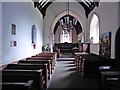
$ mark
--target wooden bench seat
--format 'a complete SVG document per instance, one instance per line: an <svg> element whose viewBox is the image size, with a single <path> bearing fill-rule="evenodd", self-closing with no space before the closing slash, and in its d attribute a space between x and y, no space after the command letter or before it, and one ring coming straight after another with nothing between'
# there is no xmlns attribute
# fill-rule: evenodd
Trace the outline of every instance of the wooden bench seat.
<svg viewBox="0 0 120 90"><path fill-rule="evenodd" d="M44 53L34 56L31 57L47 57L51 58L52 62L53 62L53 66L55 66L56 62L55 57L53 54L45 54Z"/></svg>
<svg viewBox="0 0 120 90"><path fill-rule="evenodd" d="M26 82L4 82L0 83L1 87L2 85L2 90L18 90L16 89L25 90L34 90L33 85L33 80L30 80Z"/></svg>
<svg viewBox="0 0 120 90"><path fill-rule="evenodd" d="M82 70L84 74L85 75L89 74L88 73L92 75L93 76L98 76L99 74L99 67L104 66L112 66L113 62L112 64L113 60L111 59L105 60L97 58L92 59L88 58L90 59L83 59L82 68Z"/></svg>
<svg viewBox="0 0 120 90"><path fill-rule="evenodd" d="M41 52L43 53L39 53L38 55L49 56L53 56L53 57L55 60L56 62L57 56L57 52Z"/></svg>
<svg viewBox="0 0 120 90"><path fill-rule="evenodd" d="M33 59L34 57L34 59L45 60L51 60L51 62L52 68L53 70L55 65L54 60L52 56L48 56L36 55L38 56L34 56L30 57ZM25 58L28 59L29 59L29 58Z"/></svg>
<svg viewBox="0 0 120 90"><path fill-rule="evenodd" d="M53 61L53 65L55 66L57 59L57 53L55 52L43 52L38 54L35 56L46 57L51 57Z"/></svg>
<svg viewBox="0 0 120 90"><path fill-rule="evenodd" d="M101 71L100 74L100 89L103 90L107 89L108 90L120 90L120 70L107 70L105 71Z"/></svg>
<svg viewBox="0 0 120 90"><path fill-rule="evenodd" d="M111 64L111 67L114 62L114 59L110 59L109 57L109 59L104 57L98 56L100 55L90 54L82 54L78 57L80 57L78 64L79 62L81 63L77 65L81 65L79 66L81 71L82 71L82 75L85 77L86 76L90 76L94 77L99 75L99 67L102 66L110 66Z"/></svg>
<svg viewBox="0 0 120 90"><path fill-rule="evenodd" d="M31 64L27 63L29 64L21 63L22 64L19 63L17 64L9 64L3 69L11 69L24 70L38 70L43 69L42 72L43 77L44 75L44 80L43 78L44 82L45 80L44 87L47 88L48 76L47 64Z"/></svg>
<svg viewBox="0 0 120 90"><path fill-rule="evenodd" d="M74 53L75 60L75 64L79 70L80 66L81 67L82 62L81 61L82 57L80 56L86 56L91 55L89 53L77 52L78 53Z"/></svg>
<svg viewBox="0 0 120 90"><path fill-rule="evenodd" d="M52 58L50 57L39 57L35 56L37 57L26 58L26 60L41 60L39 61L43 60L41 61L45 60L43 61L50 60L51 70L51 74L52 72L54 67Z"/></svg>
<svg viewBox="0 0 120 90"><path fill-rule="evenodd" d="M50 75L51 71L50 66L51 68L50 64L50 60L36 60L29 59L25 60L19 60L18 63L24 63L28 64L26 63L31 64L47 64L48 74L48 79L50 79Z"/></svg>
<svg viewBox="0 0 120 90"><path fill-rule="evenodd" d="M8 69L9 70L6 69L2 70L2 81L5 82L9 82L7 81L12 82L18 81L19 82L25 82L29 80L33 80L34 82L33 83L33 87L34 85L35 90L39 90L43 89L43 80L42 73L42 69L40 70L14 70L10 69L12 70Z"/></svg>

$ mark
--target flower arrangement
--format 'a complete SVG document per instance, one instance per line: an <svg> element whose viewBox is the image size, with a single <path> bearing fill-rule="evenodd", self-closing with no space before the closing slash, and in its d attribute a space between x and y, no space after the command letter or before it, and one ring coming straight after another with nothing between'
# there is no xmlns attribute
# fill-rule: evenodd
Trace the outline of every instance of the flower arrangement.
<svg viewBox="0 0 120 90"><path fill-rule="evenodd" d="M50 47L49 44L46 44L42 46L42 50L43 52L48 51L50 51Z"/></svg>

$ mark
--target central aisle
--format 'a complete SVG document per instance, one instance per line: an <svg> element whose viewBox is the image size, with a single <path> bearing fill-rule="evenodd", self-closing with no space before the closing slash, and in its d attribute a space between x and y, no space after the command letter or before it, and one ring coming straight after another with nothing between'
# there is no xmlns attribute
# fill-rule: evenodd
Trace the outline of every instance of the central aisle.
<svg viewBox="0 0 120 90"><path fill-rule="evenodd" d="M68 61L57 61L57 63L53 74L49 85L48 86L48 90L51 88L98 88L98 81L97 79L85 78L82 77L80 72L78 71L77 70L74 64L74 61L70 61L66 60Z"/></svg>

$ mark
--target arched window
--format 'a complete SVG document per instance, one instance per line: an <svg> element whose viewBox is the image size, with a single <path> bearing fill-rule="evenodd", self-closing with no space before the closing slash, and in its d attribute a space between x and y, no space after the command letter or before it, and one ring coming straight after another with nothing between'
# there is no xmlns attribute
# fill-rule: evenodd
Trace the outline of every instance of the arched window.
<svg viewBox="0 0 120 90"><path fill-rule="evenodd" d="M94 13L91 19L90 28L90 39L93 44L98 43L99 43L99 19L97 15L95 14Z"/></svg>
<svg viewBox="0 0 120 90"><path fill-rule="evenodd" d="M61 29L60 38L60 43L69 42L67 43L72 43L72 31L62 30Z"/></svg>

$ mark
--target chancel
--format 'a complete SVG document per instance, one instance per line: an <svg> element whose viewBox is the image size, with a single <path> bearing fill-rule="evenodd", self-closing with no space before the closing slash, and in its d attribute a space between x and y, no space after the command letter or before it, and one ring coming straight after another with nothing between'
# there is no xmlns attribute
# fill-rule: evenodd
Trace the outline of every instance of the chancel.
<svg viewBox="0 0 120 90"><path fill-rule="evenodd" d="M60 89L67 89L74 88L82 89L109 90L120 90L120 0L109 1L111 0L29 0L25 1L21 0L2 0L0 3L0 51L0 69L2 73L0 76L2 81L0 83L1 87L0 88L2 90L15 90L19 89L28 90L38 90L45 89L43 90Z"/></svg>

